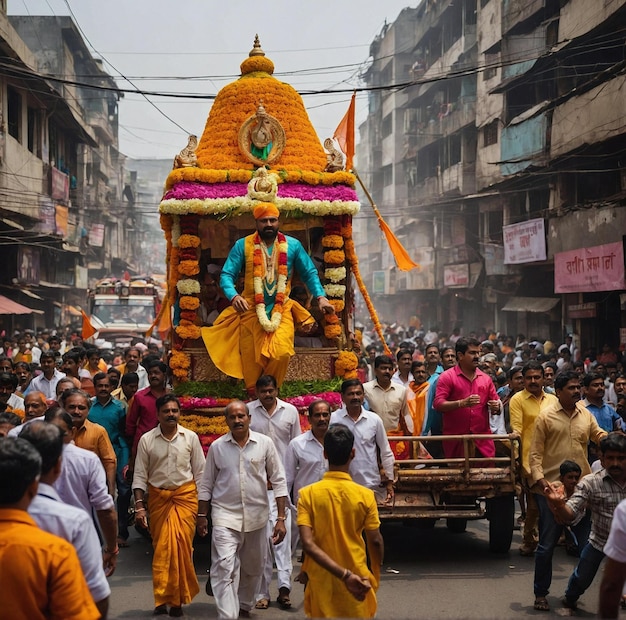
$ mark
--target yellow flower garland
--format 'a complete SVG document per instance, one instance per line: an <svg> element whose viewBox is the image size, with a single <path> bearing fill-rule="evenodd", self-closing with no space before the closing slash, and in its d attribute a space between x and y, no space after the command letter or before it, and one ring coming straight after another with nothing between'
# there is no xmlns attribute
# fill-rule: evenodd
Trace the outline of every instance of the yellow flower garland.
<svg viewBox="0 0 626 620"><path fill-rule="evenodd" d="M178 263L178 272L180 275L189 276L197 275L199 272L199 265L197 260L183 260Z"/></svg>
<svg viewBox="0 0 626 620"><path fill-rule="evenodd" d="M178 247L182 249L187 248L198 248L201 242L199 237L195 235L185 234L181 234L178 239Z"/></svg>
<svg viewBox="0 0 626 620"><path fill-rule="evenodd" d="M196 310L200 305L200 301L198 298L190 296L180 296L179 303L181 310Z"/></svg>
<svg viewBox="0 0 626 620"><path fill-rule="evenodd" d="M344 247L344 241L342 236L338 235L327 235L322 237L322 246L325 248L339 249Z"/></svg>
<svg viewBox="0 0 626 620"><path fill-rule="evenodd" d="M336 375L342 377L346 377L346 374L356 370L358 366L358 357L353 351L341 351L336 360L334 366Z"/></svg>
<svg viewBox="0 0 626 620"><path fill-rule="evenodd" d="M343 250L330 250L325 252L323 258L325 263L332 265L340 265L344 263L345 259L345 254Z"/></svg>

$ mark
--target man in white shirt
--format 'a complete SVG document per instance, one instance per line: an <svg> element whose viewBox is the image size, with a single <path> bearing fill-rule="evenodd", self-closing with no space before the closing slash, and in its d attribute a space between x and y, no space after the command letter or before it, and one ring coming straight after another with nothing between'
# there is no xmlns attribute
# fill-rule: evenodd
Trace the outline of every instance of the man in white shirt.
<svg viewBox="0 0 626 620"><path fill-rule="evenodd" d="M283 465L274 444L270 438L250 430L250 415L247 405L240 401L233 401L226 407L225 416L230 432L216 440L211 446L199 490L199 503L197 530L200 537L208 533L207 512L211 504L212 535L210 579L219 619L249 618L263 570L266 547L266 527L270 514L267 487L268 480L273 487L278 514L271 541L276 545L284 539L286 532L287 489Z"/></svg>
<svg viewBox="0 0 626 620"><path fill-rule="evenodd" d="M301 434L301 430L298 411L295 407L279 399L276 379L270 375L262 375L255 384L257 399L248 404L251 417L250 429L271 438L278 452L281 462L285 468L285 458L290 441ZM272 577L274 559L276 564L279 591L277 602L282 609L289 609L291 605L290 598L292 566L291 552L292 510L287 511L285 539L275 546L271 543L273 529L276 519L274 491L268 487L268 500L270 508L270 518L267 525L267 551L264 571L256 597L256 609L267 609L270 601L270 585Z"/></svg>
<svg viewBox="0 0 626 620"><path fill-rule="evenodd" d="M102 550L102 560L107 573L112 574L115 569L119 550L117 544L117 515L113 498L108 492L105 472L99 458L94 453L75 446L72 442L76 431L71 416L60 408L52 409L46 411L45 420L59 427L62 433L64 445L62 466L60 476L54 481L54 487L62 501L85 511L92 519L95 513L105 544Z"/></svg>
<svg viewBox="0 0 626 620"><path fill-rule="evenodd" d="M56 425L37 421L32 423L21 433L20 437L30 442L38 451L42 458L42 470L37 494L28 507L28 511L41 529L65 539L75 547L85 579L95 603L103 618L107 618L110 590L103 567L100 543L92 520L88 514L79 508L63 503L52 485L60 475L62 466L63 438L60 430Z"/></svg>
<svg viewBox="0 0 626 620"><path fill-rule="evenodd" d="M397 363L397 371L392 375L391 380L392 382L397 383L407 388L414 379L413 375L411 373L411 366L413 361L412 352L408 349L400 349L396 355Z"/></svg>
<svg viewBox="0 0 626 620"><path fill-rule="evenodd" d="M618 505L614 512L607 541L604 547L604 553L607 557L604 569L603 578L600 586L599 607L598 617L603 618L618 618L620 602L624 605L623 591L626 580L626 500L622 500Z"/></svg>
<svg viewBox="0 0 626 620"><path fill-rule="evenodd" d="M56 369L56 358L54 352L50 351L42 352L40 362L42 374L33 378L23 395L27 395L32 392L37 391L42 392L46 398L52 400L56 399L56 386L59 380L67 375Z"/></svg>
<svg viewBox="0 0 626 620"><path fill-rule="evenodd" d="M394 362L391 357L384 355L376 356L374 365L375 379L364 384L363 389L369 410L376 413L382 420L386 433L400 431L405 435L413 435L413 423L407 403L407 389L398 383L392 381Z"/></svg>
<svg viewBox="0 0 626 620"><path fill-rule="evenodd" d="M326 459L324 455L324 437L328 429L331 413L330 404L324 400L315 400L308 406L308 417L311 429L291 440L288 447L285 458L285 470L288 490L293 506L297 506L300 488L321 480L328 468ZM293 528L291 540L291 551L294 552L299 538L297 528Z"/></svg>
<svg viewBox="0 0 626 620"><path fill-rule="evenodd" d="M154 549L153 562L153 589L155 601L154 615L165 615L168 604L170 617L183 617L182 605L189 603L199 591L199 587L192 558L193 550L192 546L198 511L198 495L197 486L200 482L205 462L203 451L197 434L179 425L180 403L174 394L165 394L157 399L155 404L158 414L158 427L142 435L138 445L132 485L136 508L135 515L141 527L148 528L145 494L149 490L147 507L150 514L150 529Z"/></svg>
<svg viewBox="0 0 626 620"><path fill-rule="evenodd" d="M332 413L330 423L336 423L345 425L355 434L355 457L350 464L350 474L354 481L374 491L378 502L388 503L393 501L394 493L393 479L394 469L394 459L381 418L375 413L363 409L364 395L363 384L357 379L351 379L343 382L341 388L342 399L344 406ZM378 450L385 478L381 478L381 474L378 462Z"/></svg>

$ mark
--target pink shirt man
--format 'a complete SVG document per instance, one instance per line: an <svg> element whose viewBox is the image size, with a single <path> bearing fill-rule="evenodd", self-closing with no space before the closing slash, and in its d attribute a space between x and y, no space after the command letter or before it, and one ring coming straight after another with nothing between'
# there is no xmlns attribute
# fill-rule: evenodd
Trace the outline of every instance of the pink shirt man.
<svg viewBox="0 0 626 620"><path fill-rule="evenodd" d="M441 404L446 401L460 401L466 399L472 395L480 395L480 402L476 405L469 407L460 407L454 410L443 412L443 435L472 434L490 434L488 401L498 399L493 383L490 377L476 368L474 380L470 381L463 373L459 365L445 371L439 376L434 403L434 408L438 410ZM444 445L444 456L454 458L463 456L463 442L446 441ZM495 447L492 440L476 440L476 446L485 458L495 456Z"/></svg>

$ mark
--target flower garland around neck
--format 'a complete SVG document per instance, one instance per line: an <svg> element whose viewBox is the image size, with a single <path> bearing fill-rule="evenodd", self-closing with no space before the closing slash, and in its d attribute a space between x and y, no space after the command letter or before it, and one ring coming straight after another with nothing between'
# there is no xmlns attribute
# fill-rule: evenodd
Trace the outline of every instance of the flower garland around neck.
<svg viewBox="0 0 626 620"><path fill-rule="evenodd" d="M278 252L278 265L277 269L278 275L276 287L276 296L270 319L267 315L264 293L264 287L270 275L270 281L276 274L264 273L264 254L261 239L257 232L254 237L253 270L254 299L257 317L264 331L270 333L275 332L279 327L282 317L287 281L287 255L288 245L285 235L279 232L276 239L276 246L272 252Z"/></svg>

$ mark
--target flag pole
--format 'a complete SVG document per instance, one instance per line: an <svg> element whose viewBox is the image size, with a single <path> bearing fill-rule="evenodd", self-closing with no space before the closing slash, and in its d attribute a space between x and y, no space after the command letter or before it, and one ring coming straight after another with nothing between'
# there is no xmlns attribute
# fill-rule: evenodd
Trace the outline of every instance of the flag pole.
<svg viewBox="0 0 626 620"><path fill-rule="evenodd" d="M398 268L403 271L409 271L420 266L412 260L406 250L383 219L381 214L376 205L371 195L357 171L353 167L352 172L355 176L364 192L377 218L379 226L386 238Z"/></svg>

